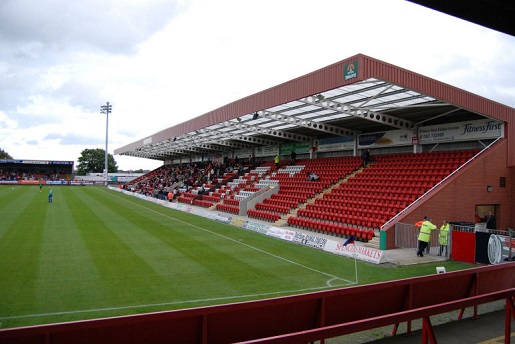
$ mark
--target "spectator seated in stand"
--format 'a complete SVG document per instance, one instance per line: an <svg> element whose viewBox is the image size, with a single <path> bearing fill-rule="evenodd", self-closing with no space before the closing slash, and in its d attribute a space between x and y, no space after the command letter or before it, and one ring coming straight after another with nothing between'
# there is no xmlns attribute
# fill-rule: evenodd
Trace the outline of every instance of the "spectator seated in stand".
<svg viewBox="0 0 515 344"><path fill-rule="evenodd" d="M207 192L205 185L210 183L214 183L217 179L222 177L225 172L232 171L235 165L224 164L208 161L207 163L189 164L185 165L181 164L170 166L164 166L149 173L123 186L128 190L145 195L166 200L169 192L174 192L173 200L178 198L178 188L185 188L188 190L202 186L201 190L201 194Z"/></svg>
<svg viewBox="0 0 515 344"><path fill-rule="evenodd" d="M307 172L307 179L305 180L310 181L315 181L319 180L320 177L316 174L312 172Z"/></svg>

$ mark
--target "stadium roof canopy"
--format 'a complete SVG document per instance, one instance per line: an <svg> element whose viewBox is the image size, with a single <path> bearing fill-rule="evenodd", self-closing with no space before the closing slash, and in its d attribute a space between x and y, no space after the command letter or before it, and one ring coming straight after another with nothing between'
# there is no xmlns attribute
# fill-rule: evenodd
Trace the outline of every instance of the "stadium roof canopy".
<svg viewBox="0 0 515 344"><path fill-rule="evenodd" d="M297 142L310 143L314 140L339 136L355 137L360 134L382 132L397 129L410 129L416 137L418 127L487 118L504 121L508 131L515 115L515 109L506 106L438 81L364 55L359 54L308 74L244 98L115 150L116 154L166 161L202 155L214 156L241 149Z"/></svg>

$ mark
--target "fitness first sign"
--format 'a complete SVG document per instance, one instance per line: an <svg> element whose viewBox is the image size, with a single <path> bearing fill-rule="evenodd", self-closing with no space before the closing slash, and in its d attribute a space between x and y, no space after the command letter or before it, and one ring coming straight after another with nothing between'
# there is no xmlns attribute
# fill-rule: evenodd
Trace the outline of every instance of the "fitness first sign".
<svg viewBox="0 0 515 344"><path fill-rule="evenodd" d="M504 123L496 120L488 119L481 120L446 124L432 126L420 127L418 132L419 142L423 144L460 141L464 141L480 139L494 139L503 135L504 129Z"/></svg>

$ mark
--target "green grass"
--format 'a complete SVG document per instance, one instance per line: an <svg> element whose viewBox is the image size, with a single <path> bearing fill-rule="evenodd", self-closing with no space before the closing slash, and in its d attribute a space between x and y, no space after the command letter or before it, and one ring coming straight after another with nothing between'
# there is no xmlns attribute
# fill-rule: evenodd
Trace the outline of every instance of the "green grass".
<svg viewBox="0 0 515 344"><path fill-rule="evenodd" d="M54 187L54 203L47 203L48 186L40 193L38 187L1 185L0 191L0 328L13 327L187 308L266 298L350 286L355 282L354 260L283 241L171 209L100 187ZM359 283L363 284L435 273L435 264L405 267L391 267L358 262ZM449 271L467 268L471 265L455 262L439 263Z"/></svg>

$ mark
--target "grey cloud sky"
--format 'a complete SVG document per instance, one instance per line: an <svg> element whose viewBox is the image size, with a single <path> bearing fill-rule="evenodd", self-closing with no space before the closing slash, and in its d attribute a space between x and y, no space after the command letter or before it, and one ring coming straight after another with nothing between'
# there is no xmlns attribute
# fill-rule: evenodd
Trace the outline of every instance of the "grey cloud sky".
<svg viewBox="0 0 515 344"><path fill-rule="evenodd" d="M93 64L104 56L117 55L134 55L137 51L138 45L163 27L172 18L179 13L179 8L174 1L107 1L97 0L91 1L33 0L0 1L0 62L0 86L3 91L0 95L0 107L11 111L21 104L29 102L32 95L37 94L47 97L62 96L70 99L72 104L82 106L87 101L99 101L98 91L95 99L94 85L87 85L78 79L88 71L80 67L88 62L88 53ZM81 100L81 94L88 97ZM64 81L65 85L58 85Z"/></svg>
<svg viewBox="0 0 515 344"><path fill-rule="evenodd" d="M175 1L106 1L100 0L78 1L48 0L43 1L33 0L8 0L0 2L0 38L5 41L12 42L23 47L28 51L32 50L35 57L40 49L61 52L79 46L81 50L98 49L111 53L134 53L136 45L143 41L158 30L180 11Z"/></svg>
<svg viewBox="0 0 515 344"><path fill-rule="evenodd" d="M90 137L79 134L69 134L63 135L59 133L48 133L44 138L44 140L59 140L61 145L82 145L101 144L105 142L94 137Z"/></svg>
<svg viewBox="0 0 515 344"><path fill-rule="evenodd" d="M76 160L84 148L104 148L106 116L99 114L100 106L109 101L114 107L109 119L109 151L145 137L251 94L297 77L359 53L371 56L515 107L515 38L422 7L403 0L321 0L315 3L305 0L175 0L2 0L0 7L0 147L16 158ZM155 168L161 163L137 158L114 156L121 169Z"/></svg>

